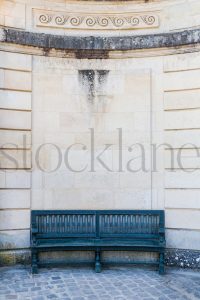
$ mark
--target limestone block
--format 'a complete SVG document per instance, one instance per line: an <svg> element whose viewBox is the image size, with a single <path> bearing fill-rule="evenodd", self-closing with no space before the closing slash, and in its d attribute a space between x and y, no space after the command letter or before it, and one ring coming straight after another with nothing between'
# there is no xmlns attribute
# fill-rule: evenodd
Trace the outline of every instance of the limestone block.
<svg viewBox="0 0 200 300"><path fill-rule="evenodd" d="M14 16L19 17L19 16L21 13L23 18L23 11L25 14L25 4L20 3L18 2L14 2L7 0L3 0L1 4L2 13L6 15L9 15L14 17L16 17Z"/></svg>
<svg viewBox="0 0 200 300"><path fill-rule="evenodd" d="M31 172L27 170L28 171L20 170L7 170L6 173L6 188L23 188L25 189L30 188L31 184Z"/></svg>
<svg viewBox="0 0 200 300"><path fill-rule="evenodd" d="M122 145L127 149L132 145L139 143L142 145L146 145L146 144L150 143L151 138L150 129L150 128L147 130L135 130L132 132L122 132ZM115 143L116 147L114 148L119 148L119 140L116 139Z"/></svg>
<svg viewBox="0 0 200 300"><path fill-rule="evenodd" d="M23 208L30 208L30 190L14 189L10 190L4 189L6 190L1 189L3 190L0 190L0 209L5 209L18 208L16 209Z"/></svg>
<svg viewBox="0 0 200 300"><path fill-rule="evenodd" d="M69 90L67 95L65 92L61 90L58 90L54 92L49 92L49 94L46 90L45 93L41 93L38 100L40 100L39 99L43 101L43 107L42 109L46 111L59 112L65 112L80 113L83 109L82 97L79 95L73 95L72 92L73 94L72 90L70 95Z"/></svg>
<svg viewBox="0 0 200 300"><path fill-rule="evenodd" d="M28 55L17 53L8 52L0 51L0 68L11 69L16 70L27 71L31 71L31 62L32 58L31 55Z"/></svg>
<svg viewBox="0 0 200 300"><path fill-rule="evenodd" d="M60 148L66 149L75 143L76 143L75 138L75 134L66 132L56 132L56 134L50 132L48 133L44 133L44 143L48 143L56 145ZM77 143L79 143L81 142L78 138L77 141ZM81 135L82 137L82 134ZM36 137L37 139L37 136Z"/></svg>
<svg viewBox="0 0 200 300"><path fill-rule="evenodd" d="M122 96L116 96L114 97L112 96L109 97L105 96L101 98L104 100L104 107L102 108L102 112L106 112L110 113L114 112L115 113L126 113L138 111L143 111L148 110L150 105L149 100L149 95L145 89L145 86L142 94L138 88L138 93L137 95L137 91L133 91L130 93L126 93L126 96L125 96L122 101Z"/></svg>
<svg viewBox="0 0 200 300"><path fill-rule="evenodd" d="M99 172L100 171L104 172L115 171L115 169L113 163L113 153L112 148L108 148L107 150L97 149L94 153L94 165L95 171ZM88 165L87 170L89 170L91 166L91 152L88 152L88 156L84 158L82 154L83 159L82 164L83 166L87 164L85 163L88 162ZM86 159L87 157L87 161ZM80 166L80 163L79 164Z"/></svg>
<svg viewBox="0 0 200 300"><path fill-rule="evenodd" d="M196 16L192 15L191 17L191 11L190 2L192 1L185 2L173 1L175 2L173 6L173 4L168 6L166 9L166 11L168 15L168 20L167 18L169 30L172 31L172 30L176 31L182 29L190 28L195 27L199 25L199 20L194 17ZM198 12L198 7L197 10Z"/></svg>
<svg viewBox="0 0 200 300"><path fill-rule="evenodd" d="M153 172L152 173L152 186L157 189L159 189L159 190L164 188L164 177L165 171L160 167L159 169L157 166L157 171ZM159 203L158 205L160 205ZM156 168L155 169L156 171Z"/></svg>
<svg viewBox="0 0 200 300"><path fill-rule="evenodd" d="M36 129L35 122L35 113L36 115L35 111L32 115L33 122L32 123L33 128L32 135L32 148L34 152L36 148L37 150L37 147L45 143L44 137L45 131L44 133L44 128L41 126L39 129L39 125ZM50 134L49 133L47 128L46 134ZM54 133L51 134L55 135Z"/></svg>
<svg viewBox="0 0 200 300"><path fill-rule="evenodd" d="M31 113L29 112L6 110L0 110L0 128L11 129L31 129Z"/></svg>
<svg viewBox="0 0 200 300"><path fill-rule="evenodd" d="M124 189L127 188L132 189L130 188L139 189L144 188L149 189L151 186L151 176L150 172L147 172L139 171L137 172L130 172L120 173L120 187Z"/></svg>
<svg viewBox="0 0 200 300"><path fill-rule="evenodd" d="M0 230L7 230L26 229L30 228L30 211L28 210L4 210L0 211Z"/></svg>
<svg viewBox="0 0 200 300"><path fill-rule="evenodd" d="M60 112L60 118L59 116L60 122L60 127L62 131L69 132L88 132L89 127L90 128L95 128L96 131L103 131L104 129L104 118L103 114L96 114L84 113L86 114L78 113L68 113Z"/></svg>
<svg viewBox="0 0 200 300"><path fill-rule="evenodd" d="M31 146L31 132L29 131L8 130L7 130L0 130L0 148L9 148L13 149L14 148L18 148L29 149Z"/></svg>
<svg viewBox="0 0 200 300"><path fill-rule="evenodd" d="M94 131L94 146L95 150L105 149L105 145L111 145L109 149L118 150L120 146L121 147L119 139L119 131L120 130L116 129L113 131L107 132L98 132ZM144 145L150 141L150 132L145 131L135 130L132 132L127 132L122 130L122 147L127 154L128 150L128 147L132 145L136 144L140 142ZM75 143L80 143L84 145L90 150L91 148L91 134L88 129L88 133L76 133L75 136ZM78 147L79 147L80 150L80 144ZM75 149L75 146L72 148Z"/></svg>
<svg viewBox="0 0 200 300"><path fill-rule="evenodd" d="M196 189L168 189L170 190L165 190L165 207L168 208L175 208L200 209L200 200L199 202L200 196L200 190Z"/></svg>
<svg viewBox="0 0 200 300"><path fill-rule="evenodd" d="M40 209L45 209L44 195L45 191L44 193L44 188L40 189L42 188L35 188L35 187L31 189L31 207L32 211L34 209L42 210ZM51 199L48 199L47 206L47 208L52 206L50 200Z"/></svg>
<svg viewBox="0 0 200 300"><path fill-rule="evenodd" d="M80 196L81 202L80 200L80 207L81 205L82 209L112 209L115 207L114 202L114 197L113 190L108 188L107 189L101 188L103 189L93 189L93 191L90 187L89 189L83 190L80 191ZM79 206L79 205L77 202L78 206Z"/></svg>
<svg viewBox="0 0 200 300"><path fill-rule="evenodd" d="M77 75L78 75L76 70L76 72L74 75L72 71L71 73L71 70L65 69L63 73L62 74L62 82L61 80L62 86L62 92L64 92L64 94L77 94L78 92L79 96L81 93L83 96L83 89L81 85L81 83Z"/></svg>
<svg viewBox="0 0 200 300"><path fill-rule="evenodd" d="M199 15L200 8L200 4L198 0L192 0L189 2L190 12L191 16L195 15Z"/></svg>
<svg viewBox="0 0 200 300"><path fill-rule="evenodd" d="M175 209L167 209L165 210L166 222L166 226L167 228L171 228L190 229L200 229L200 224L199 220L200 216L200 210L195 210Z"/></svg>
<svg viewBox="0 0 200 300"><path fill-rule="evenodd" d="M176 131L165 131L164 136L165 134L165 142L170 145L165 147L168 148L184 148L182 147L189 148L193 148L195 147L200 148L200 140L199 138L200 134L200 130L180 130Z"/></svg>
<svg viewBox="0 0 200 300"><path fill-rule="evenodd" d="M136 94L138 97L143 96L142 98L146 98L147 102L149 98L149 95L147 98L144 96L147 96L147 91L150 92L150 86L151 82L150 81L151 77L151 73L149 69L139 69L129 72L131 71L126 72L124 76L125 76L125 83L124 81L126 91L131 92L132 92L132 96L135 96L134 90L136 93ZM139 90L141 93L141 95L138 94ZM137 86L138 87L133 87L135 86L133 85Z"/></svg>
<svg viewBox="0 0 200 300"><path fill-rule="evenodd" d="M114 188L119 187L119 174L114 172L110 174L109 172L96 172L92 173L88 172L86 172L77 174L76 173L74 187L77 188L90 188L92 187L93 189L100 188L106 189L107 188Z"/></svg>
<svg viewBox="0 0 200 300"><path fill-rule="evenodd" d="M30 231L28 230L6 230L0 232L0 249L18 249L22 248L22 249L31 247L30 246Z"/></svg>
<svg viewBox="0 0 200 300"><path fill-rule="evenodd" d="M134 113L108 113L106 114L105 115L105 131L109 132L112 131L116 131L117 129L118 128L122 128L123 131L133 131L134 129Z"/></svg>
<svg viewBox="0 0 200 300"><path fill-rule="evenodd" d="M121 165L123 172L126 172L127 170L131 172L149 172L151 169L151 159L150 146L145 144L143 144L140 146L136 144L130 144L128 148L128 146L123 148L119 150L114 149L112 157L110 159L110 163L109 160L109 155L106 163L110 166L112 161L113 169L114 171L118 171Z"/></svg>
<svg viewBox="0 0 200 300"><path fill-rule="evenodd" d="M5 27L9 27L18 28L22 29L25 28L25 19L18 18L14 18L11 16L5 16L4 19L4 23Z"/></svg>
<svg viewBox="0 0 200 300"><path fill-rule="evenodd" d="M4 26L5 22L5 16L0 14L0 25L3 26Z"/></svg>
<svg viewBox="0 0 200 300"><path fill-rule="evenodd" d="M184 110L182 111L166 111L165 114L165 129L187 129L200 128L200 121L199 114L199 110Z"/></svg>
<svg viewBox="0 0 200 300"><path fill-rule="evenodd" d="M8 89L12 90L25 91L31 91L31 74L30 72L18 71L3 69L1 69L1 74L0 88Z"/></svg>
<svg viewBox="0 0 200 300"><path fill-rule="evenodd" d="M3 171L0 170L0 188L5 188L6 186L6 175L5 171L1 170Z"/></svg>
<svg viewBox="0 0 200 300"><path fill-rule="evenodd" d="M81 107L80 96L78 93L79 87L76 83L75 87L70 87L70 82L76 82L76 78L69 76L69 80L66 81L64 86L62 83L64 75L59 74L55 74L58 69L52 70L45 73L46 74L40 73L33 73L34 94L33 96L35 104L36 102L35 109L36 111L59 112L81 112Z"/></svg>
<svg viewBox="0 0 200 300"><path fill-rule="evenodd" d="M150 111L146 111L148 112L136 112L134 115L134 127L136 130L149 131L150 133L151 123L151 116Z"/></svg>
<svg viewBox="0 0 200 300"><path fill-rule="evenodd" d="M32 154L33 160L33 166L35 167L41 171L48 173L52 173L60 169L66 168L65 167L65 149L66 151L68 150L64 148L64 150L57 145L53 143L42 143L40 144L34 144L32 151L33 155Z"/></svg>
<svg viewBox="0 0 200 300"><path fill-rule="evenodd" d="M181 72L177 72L167 73L164 74L164 90L167 91L171 91L187 89L200 88L200 84L199 79L200 75L200 71L198 68L197 70L193 70Z"/></svg>
<svg viewBox="0 0 200 300"><path fill-rule="evenodd" d="M151 190L143 189L133 189L130 188L126 189L122 189L114 191L115 196L114 200L115 199L114 205L115 209L151 209Z"/></svg>
<svg viewBox="0 0 200 300"><path fill-rule="evenodd" d="M175 170L171 171L167 170L165 172L165 187L168 188L200 188L200 174L199 170L194 171L188 170Z"/></svg>
<svg viewBox="0 0 200 300"><path fill-rule="evenodd" d="M59 113L55 112L34 111L33 116L32 114L33 119L34 129L35 135L33 134L34 141L36 135L41 132L45 130L45 132L50 133L55 133L59 132L60 129L64 129L59 127ZM33 101L34 103L34 98ZM36 139L37 141L37 136Z"/></svg>
<svg viewBox="0 0 200 300"><path fill-rule="evenodd" d="M1 0L0 6L1 16L5 17L4 18L4 22L2 25L9 27L11 27L23 29L25 28L25 3L18 3L11 1L3 0L2 2Z"/></svg>
<svg viewBox="0 0 200 300"><path fill-rule="evenodd" d="M167 229L166 232L166 237L167 247L169 248L188 249L194 249L192 250L200 249L200 242L199 235L199 231L191 230Z"/></svg>
<svg viewBox="0 0 200 300"><path fill-rule="evenodd" d="M59 189L44 189L44 199L43 204L45 209L114 209L115 207L113 194L113 190L103 188L101 189L97 188L97 189L86 188L68 189L63 188Z"/></svg>
<svg viewBox="0 0 200 300"><path fill-rule="evenodd" d="M115 96L119 96L120 94L123 98L123 94L125 90L125 78L123 73L121 71L120 75L118 72L118 74L110 73L108 78L108 82L106 84L106 95L111 96L109 95Z"/></svg>
<svg viewBox="0 0 200 300"><path fill-rule="evenodd" d="M198 149L184 149L174 150L176 149L171 150L167 149L169 150L165 150L165 168L174 169L193 169L195 170L200 169L200 150Z"/></svg>
<svg viewBox="0 0 200 300"><path fill-rule="evenodd" d="M176 55L172 55L164 57L164 72L182 71L187 70L200 69L200 53L198 52L194 52L192 53L180 54ZM199 10L200 12L200 8L199 6Z"/></svg>
<svg viewBox="0 0 200 300"><path fill-rule="evenodd" d="M88 96L87 94L82 96L80 93L79 95L75 95L77 98L78 99L74 101L75 105L78 100L80 104L80 109L83 113L88 112L99 113L103 113L107 112L108 109L109 111L109 106L111 102L116 102L116 100L113 95L102 95ZM74 97L72 94L72 98ZM69 107L72 106L71 104Z"/></svg>
<svg viewBox="0 0 200 300"><path fill-rule="evenodd" d="M162 209L160 210L164 209L165 205L164 207L164 198L165 196L163 186L161 187L157 187L157 183L155 181L154 183L154 178L152 178L152 187L153 185L152 192L152 200L151 209ZM160 174L160 177L163 177L163 174ZM153 175L152 177L154 177Z"/></svg>
<svg viewBox="0 0 200 300"><path fill-rule="evenodd" d="M104 149L106 144L112 144L112 145L117 147L119 143L119 132L116 130L112 132L98 132L94 131L94 148L99 150L100 149ZM88 132L82 133L78 133L78 132L74 134L74 144L79 143L86 146L89 151L91 148L91 131L88 130ZM79 148L80 150L80 146L79 144Z"/></svg>
<svg viewBox="0 0 200 300"><path fill-rule="evenodd" d="M57 189L62 188L68 188L73 187L74 181L74 175L72 172L68 172L68 170L58 170L60 171L49 173L44 173L44 187L47 188L53 188Z"/></svg>
<svg viewBox="0 0 200 300"><path fill-rule="evenodd" d="M9 109L29 110L31 110L31 94L30 92L12 91L0 90L0 108Z"/></svg>
<svg viewBox="0 0 200 300"><path fill-rule="evenodd" d="M146 125L146 127L147 127L149 123L149 131L150 133L150 128L154 134L152 136L152 142L156 143L160 142L161 144L163 141L163 131L165 123L164 122L164 116L165 112L163 111L163 107L162 110L157 111L153 111L151 114L149 112L149 119L150 119ZM145 126L145 125L146 124L142 125ZM161 97L163 97L162 95ZM141 121L142 123L142 120Z"/></svg>
<svg viewBox="0 0 200 300"><path fill-rule="evenodd" d="M125 96L120 95L120 94L115 96L114 98L107 98L106 96L105 105L105 111L108 112L116 112L120 113L124 112L125 113L139 111L145 111L150 109L150 75L147 71L143 70L134 73L125 75L125 87L124 94Z"/></svg>
<svg viewBox="0 0 200 300"><path fill-rule="evenodd" d="M88 170L89 170L90 167L91 155L89 150L85 149L85 146L81 145L73 145L73 147L71 148L66 149L62 149L62 153L63 159L62 164L60 168L69 172L70 173L82 172Z"/></svg>
<svg viewBox="0 0 200 300"><path fill-rule="evenodd" d="M0 149L0 168L5 169L30 169L31 167L31 151L29 150L14 150Z"/></svg>
<svg viewBox="0 0 200 300"><path fill-rule="evenodd" d="M165 110L182 109L195 108L199 108L200 106L200 89L197 89L193 90L189 90L177 91L165 92L164 95L164 106Z"/></svg>
<svg viewBox="0 0 200 300"><path fill-rule="evenodd" d="M52 95L56 96L56 90L58 94L59 93L61 92L63 88L62 83L62 75L59 70L58 67L50 70L47 66L46 68L44 67L45 65L43 61L41 64L44 69L39 71L38 73L36 69L35 68L35 64L33 64L34 68L33 69L33 82L35 90L45 94L45 96L49 95L53 94ZM68 89L68 93L72 91ZM66 87L65 87L66 89L68 88Z"/></svg>
<svg viewBox="0 0 200 300"><path fill-rule="evenodd" d="M35 165L32 171L31 184L32 189L40 189L44 188L44 173L41 169L40 171Z"/></svg>

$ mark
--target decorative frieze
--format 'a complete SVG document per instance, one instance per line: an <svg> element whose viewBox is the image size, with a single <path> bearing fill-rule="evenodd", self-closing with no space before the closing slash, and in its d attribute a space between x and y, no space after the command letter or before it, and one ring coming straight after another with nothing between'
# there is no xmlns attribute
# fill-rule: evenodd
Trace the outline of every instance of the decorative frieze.
<svg viewBox="0 0 200 300"><path fill-rule="evenodd" d="M89 14L81 13L76 13L54 12L48 11L34 10L35 22L36 27L53 27L65 29L78 29L109 30L113 30L135 29L150 28L159 27L159 19L158 15L154 13L150 13L146 12L138 14L134 13L114 14L101 14L93 13Z"/></svg>

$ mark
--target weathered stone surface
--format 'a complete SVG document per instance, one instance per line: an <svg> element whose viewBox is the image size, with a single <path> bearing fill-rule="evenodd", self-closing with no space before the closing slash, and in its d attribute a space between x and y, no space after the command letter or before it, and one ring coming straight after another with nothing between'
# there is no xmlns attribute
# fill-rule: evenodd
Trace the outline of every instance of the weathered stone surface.
<svg viewBox="0 0 200 300"><path fill-rule="evenodd" d="M196 251L175 249L168 249L166 252L165 257L165 261L167 266L174 266L184 268L200 269L200 251Z"/></svg>
<svg viewBox="0 0 200 300"><path fill-rule="evenodd" d="M63 50L69 50L77 52L77 50L109 51L120 50L125 50L146 49L168 47L173 47L186 45L200 43L200 29L192 30L187 30L178 32L170 33L156 34L135 36L105 37L89 36L85 37L75 36L65 36L32 32L23 31L19 31L11 29L3 29L4 34L2 34L1 41L4 42L36 47L41 47L48 50L52 48ZM105 55L100 52L103 57ZM84 58L86 53L84 52ZM86 56L90 58L90 55ZM91 54L89 51L88 54ZM77 57L79 56L77 53Z"/></svg>
<svg viewBox="0 0 200 300"><path fill-rule="evenodd" d="M20 264L24 264L25 265L29 263L30 261L30 251L26 249L21 249L23 250L17 250L1 251L0 254L0 267L5 266Z"/></svg>

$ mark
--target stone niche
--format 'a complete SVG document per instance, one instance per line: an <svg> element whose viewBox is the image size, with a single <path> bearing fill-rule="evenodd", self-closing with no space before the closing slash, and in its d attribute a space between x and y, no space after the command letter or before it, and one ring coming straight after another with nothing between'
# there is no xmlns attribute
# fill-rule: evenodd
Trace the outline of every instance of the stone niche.
<svg viewBox="0 0 200 300"><path fill-rule="evenodd" d="M151 190L151 156L150 152L151 132L151 73L149 68L133 68L134 63L131 59L124 62L112 60L102 61L96 60L83 62L73 59L34 57L33 64L33 145L36 153L39 145L49 143L53 144L42 147L39 157L39 162L33 162L32 185L32 207L39 209L121 209L125 208L148 209L152 207ZM144 165L142 165L143 154L145 157ZM42 168L48 172L41 172Z"/></svg>

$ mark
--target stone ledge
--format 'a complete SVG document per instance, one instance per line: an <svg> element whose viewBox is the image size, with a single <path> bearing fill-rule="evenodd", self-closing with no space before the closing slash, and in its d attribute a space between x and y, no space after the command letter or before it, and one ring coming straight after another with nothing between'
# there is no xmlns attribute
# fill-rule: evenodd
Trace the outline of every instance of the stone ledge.
<svg viewBox="0 0 200 300"><path fill-rule="evenodd" d="M22 31L15 30L11 29L2 29L0 33L0 41L2 42L35 47L43 48L47 52L52 49L61 50L66 50L75 52L80 50L89 51L95 51L100 52L102 57L102 50L106 53L109 51L132 50L148 49L159 48L176 47L200 43L200 29L192 30L187 30L178 32L158 34L152 35L154 34L147 35L115 37L97 37L93 36L85 37L69 36L65 36L41 33Z"/></svg>

